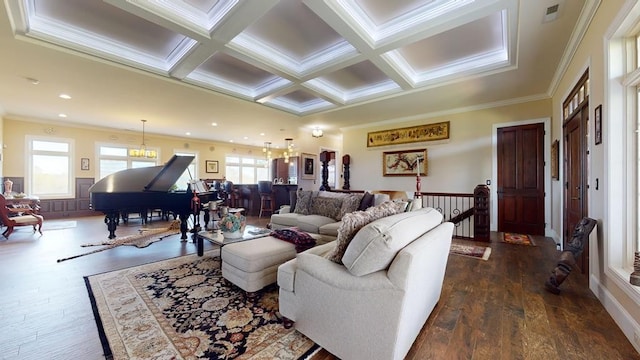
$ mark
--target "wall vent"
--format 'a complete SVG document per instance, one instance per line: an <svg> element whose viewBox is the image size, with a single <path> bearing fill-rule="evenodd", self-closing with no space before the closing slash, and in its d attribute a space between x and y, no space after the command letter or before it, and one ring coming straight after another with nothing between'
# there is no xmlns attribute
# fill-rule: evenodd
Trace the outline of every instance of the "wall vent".
<svg viewBox="0 0 640 360"><path fill-rule="evenodd" d="M553 21L557 19L558 14L560 6L560 4L556 4L546 8L545 13L543 17L543 23Z"/></svg>

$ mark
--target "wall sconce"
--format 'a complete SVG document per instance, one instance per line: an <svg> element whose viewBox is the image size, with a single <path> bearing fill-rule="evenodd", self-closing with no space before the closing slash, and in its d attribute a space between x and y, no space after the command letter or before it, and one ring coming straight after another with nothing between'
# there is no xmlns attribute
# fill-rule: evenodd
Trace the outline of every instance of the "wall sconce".
<svg viewBox="0 0 640 360"><path fill-rule="evenodd" d="M317 127L312 130L312 136L316 138L322 137L323 135L323 130Z"/></svg>

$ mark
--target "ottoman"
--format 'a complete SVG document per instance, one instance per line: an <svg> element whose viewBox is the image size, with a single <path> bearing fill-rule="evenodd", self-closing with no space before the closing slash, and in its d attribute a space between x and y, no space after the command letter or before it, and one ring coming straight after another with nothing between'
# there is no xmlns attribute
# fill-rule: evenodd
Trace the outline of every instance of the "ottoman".
<svg viewBox="0 0 640 360"><path fill-rule="evenodd" d="M276 282L278 266L291 259L296 257L295 245L291 243L269 236L230 244L221 248L222 271L222 275L225 279L247 292L249 296L266 286Z"/></svg>

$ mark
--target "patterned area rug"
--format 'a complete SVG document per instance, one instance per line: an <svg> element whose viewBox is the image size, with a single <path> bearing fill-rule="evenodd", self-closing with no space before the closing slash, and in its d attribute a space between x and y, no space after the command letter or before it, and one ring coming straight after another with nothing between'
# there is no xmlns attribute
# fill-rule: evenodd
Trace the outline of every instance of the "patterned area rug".
<svg viewBox="0 0 640 360"><path fill-rule="evenodd" d="M488 260L491 253L491 248L482 246L470 245L455 244L451 243L450 252L452 254L470 257L484 260Z"/></svg>
<svg viewBox="0 0 640 360"><path fill-rule="evenodd" d="M90 276L85 278L105 350L108 359L303 359L311 356L321 348L294 329L284 329L278 309L278 291L275 285L264 290L252 299L247 298L242 290L223 281L217 249L199 257L191 255L107 273Z"/></svg>
<svg viewBox="0 0 640 360"><path fill-rule="evenodd" d="M503 238L503 242L511 244L514 244L530 246L536 246L536 245L531 236L527 235L512 233L504 233Z"/></svg>

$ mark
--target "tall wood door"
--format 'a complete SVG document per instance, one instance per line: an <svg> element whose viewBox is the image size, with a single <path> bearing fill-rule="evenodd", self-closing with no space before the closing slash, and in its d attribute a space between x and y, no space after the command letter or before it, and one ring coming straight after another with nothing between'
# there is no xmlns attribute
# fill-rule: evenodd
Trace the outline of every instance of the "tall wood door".
<svg viewBox="0 0 640 360"><path fill-rule="evenodd" d="M498 231L535 235L544 235L545 228L544 197L544 127L542 123L500 128L497 135L498 165L497 189L498 201Z"/></svg>
<svg viewBox="0 0 640 360"><path fill-rule="evenodd" d="M585 216L587 216L587 185L587 141L586 132L589 113L587 103L583 108L575 113L564 125L564 159L565 183L564 202L565 208L563 230L563 243L566 249L567 243L570 239L576 225ZM589 252L586 243L579 259L575 259L582 273L585 273L588 269Z"/></svg>

